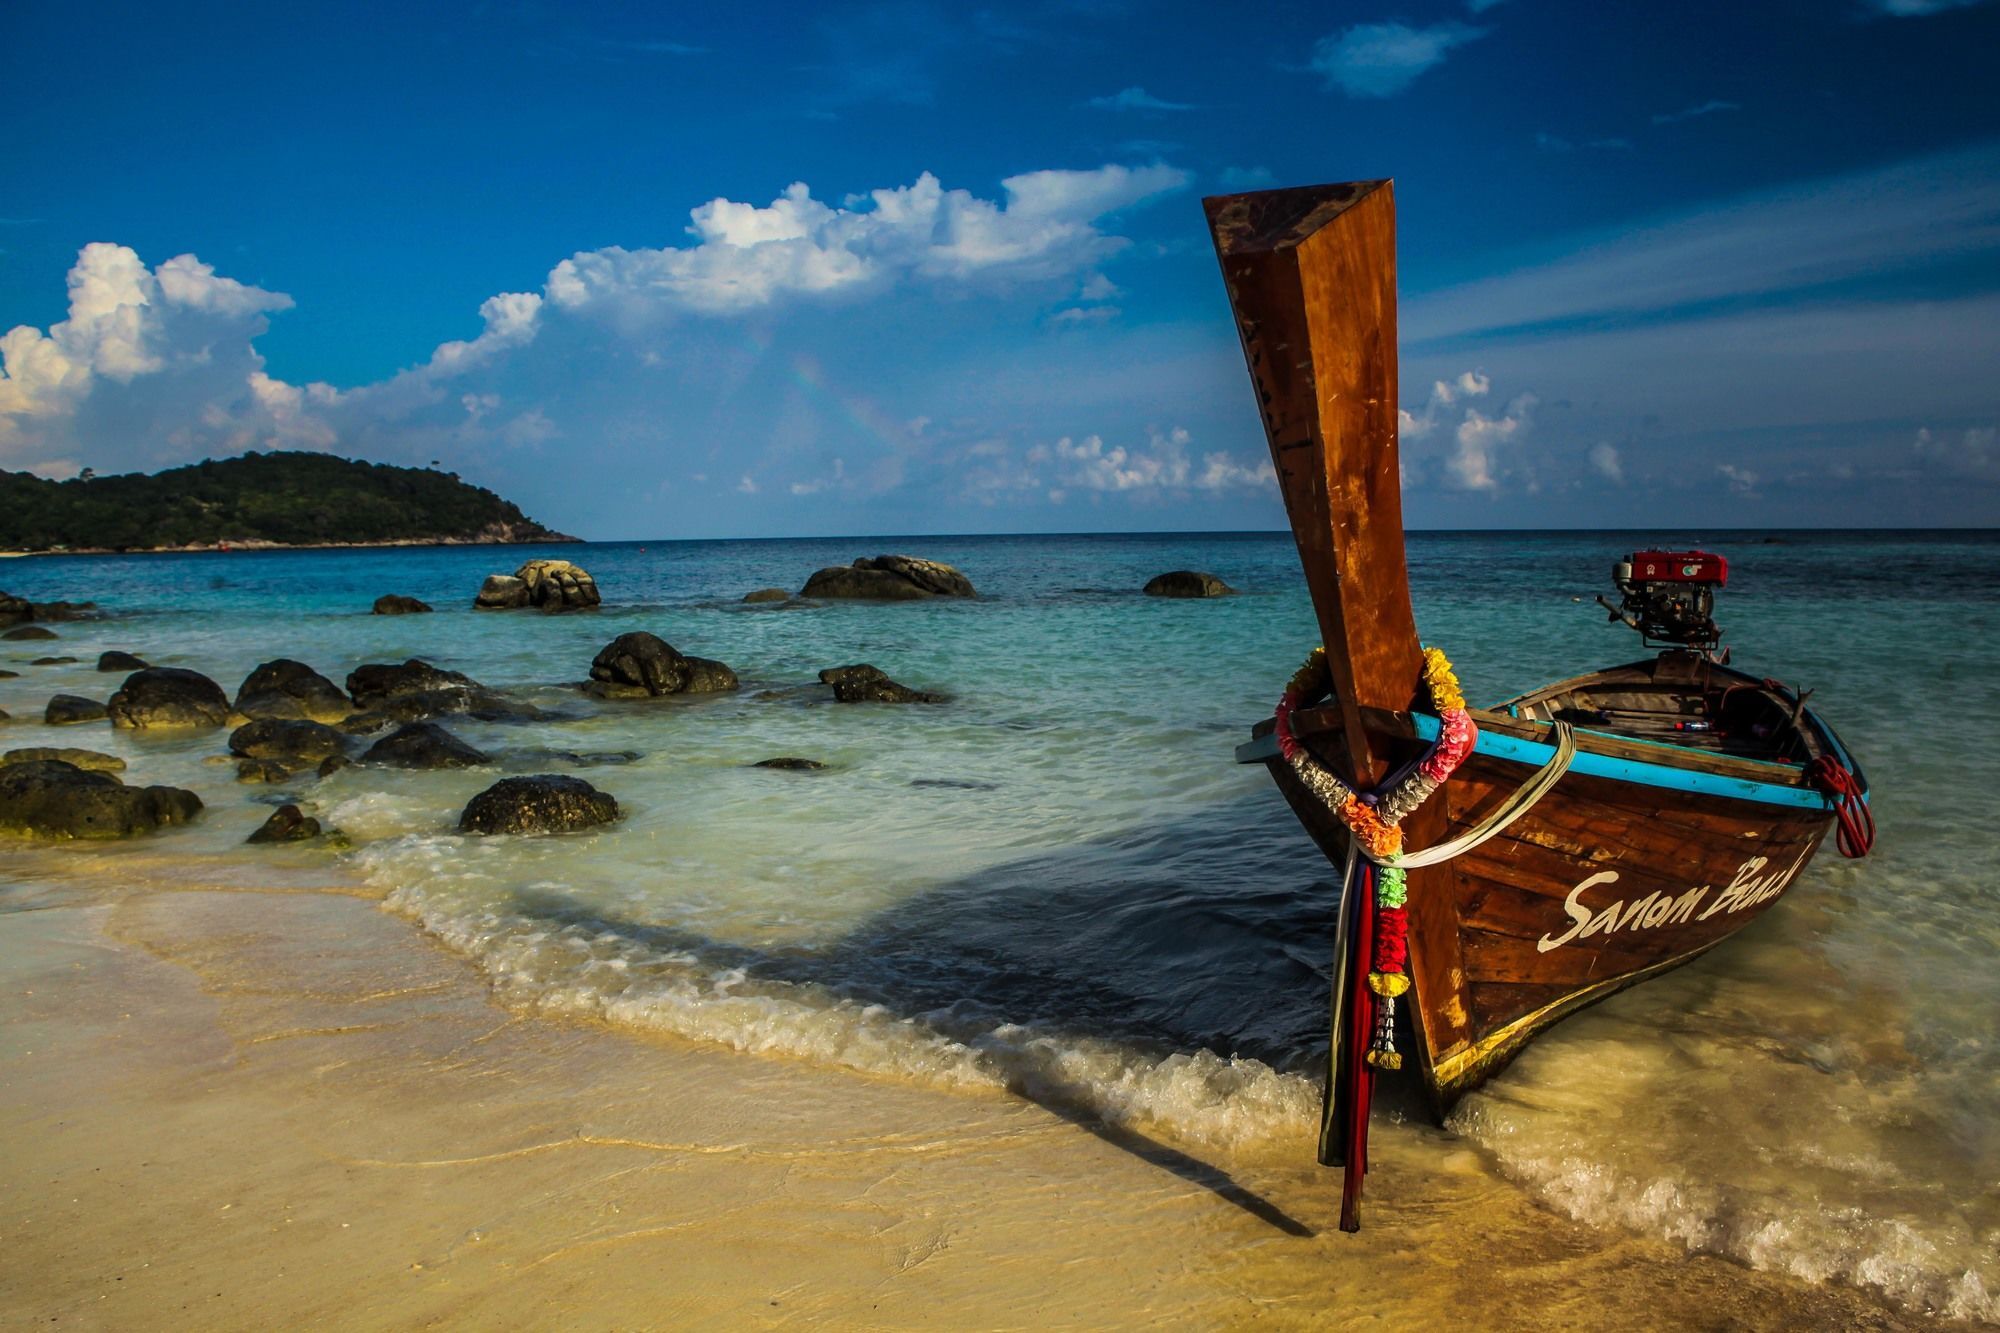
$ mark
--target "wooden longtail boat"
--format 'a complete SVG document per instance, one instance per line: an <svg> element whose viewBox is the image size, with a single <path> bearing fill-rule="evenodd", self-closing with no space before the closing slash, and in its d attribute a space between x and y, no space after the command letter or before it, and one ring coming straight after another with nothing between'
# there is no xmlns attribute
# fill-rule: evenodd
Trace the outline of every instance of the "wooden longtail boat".
<svg viewBox="0 0 2000 1333"><path fill-rule="evenodd" d="M1452 774L1400 822L1408 908L1391 910L1408 941L1402 1018L1370 959L1383 923L1377 878L1321 772L1368 798L1389 792L1438 742L1449 711L1432 707L1408 587L1400 498L1394 208L1388 180L1212 197L1204 204L1322 637L1325 661L1310 699L1288 692L1282 748L1276 719L1259 725L1237 758L1267 764L1286 800L1330 860L1347 868L1334 972L1333 1035L1320 1160L1349 1168L1343 1228L1357 1226L1368 1100L1378 1068L1400 1067L1399 1035L1440 1119L1460 1096L1497 1072L1534 1035L1581 1007L1695 958L1768 911L1839 822L1843 852L1860 855L1871 835L1864 785L1840 741L1791 689L1729 668L1709 611L1727 563L1703 552L1640 552L1613 573L1626 600L1612 612L1666 650L1653 659L1577 676L1468 715L1478 734Z"/></svg>

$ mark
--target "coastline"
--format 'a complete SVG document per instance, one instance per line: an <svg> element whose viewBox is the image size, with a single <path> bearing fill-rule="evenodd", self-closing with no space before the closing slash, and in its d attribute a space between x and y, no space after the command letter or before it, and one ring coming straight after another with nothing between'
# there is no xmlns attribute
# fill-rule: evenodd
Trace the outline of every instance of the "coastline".
<svg viewBox="0 0 2000 1333"><path fill-rule="evenodd" d="M1658 1326L1912 1328L1861 1292L1810 1284L1546 1213L1443 1133L1385 1146L1370 1177L1374 1224L1356 1237L1337 1231L1337 1187L1300 1142L1225 1161L1082 1121L1017 1094L951 1092L502 1008L470 965L381 909L366 890L330 879L317 892L198 882L202 867L166 855L120 866L120 887L70 880L59 854L42 856L0 920L0 1130L13 1147L1 1168L0 1315L10 1322L82 1321L97 1327L264 1327L336 1319L346 1326L656 1327L699 1321L758 1326L937 1327L939 1310L977 1310L983 1327L1323 1325L1329 1320L1462 1321L1503 1329L1616 1319Z"/></svg>
<svg viewBox="0 0 2000 1333"><path fill-rule="evenodd" d="M296 544L257 539L232 540L218 543L157 546L138 548L82 547L51 549L0 551L0 559L89 555L122 555L232 553L246 551L301 551L478 546L518 546L552 544L584 544L586 539L559 533L550 533L544 536L528 537L462 537L452 536L404 539Z"/></svg>

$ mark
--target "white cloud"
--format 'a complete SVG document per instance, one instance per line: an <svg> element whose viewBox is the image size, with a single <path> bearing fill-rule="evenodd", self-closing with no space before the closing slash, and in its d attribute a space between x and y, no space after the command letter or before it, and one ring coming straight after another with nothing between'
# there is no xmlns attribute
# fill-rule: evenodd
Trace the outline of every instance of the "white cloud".
<svg viewBox="0 0 2000 1333"><path fill-rule="evenodd" d="M1716 472L1727 480L1732 493L1743 495L1753 495L1760 478L1757 472L1729 463L1721 463L1716 466Z"/></svg>
<svg viewBox="0 0 2000 1333"><path fill-rule="evenodd" d="M1625 479L1620 451L1613 445L1607 442L1598 442L1588 450L1587 459L1592 470L1602 477L1616 484L1623 484Z"/></svg>
<svg viewBox="0 0 2000 1333"><path fill-rule="evenodd" d="M780 299L884 288L899 279L962 281L981 276L997 280L1039 280L1089 267L1126 244L1097 225L1110 214L1187 185L1188 173L1163 165L1132 168L1114 164L1088 171L1049 170L1022 174L1003 180L1004 204L981 199L963 190L948 190L928 171L910 186L876 190L836 208L814 198L806 184L796 183L766 207L717 199L692 210L692 247L630 250L616 247L580 253L556 266L545 289L551 303L571 312L691 312L723 316L770 305Z"/></svg>
<svg viewBox="0 0 2000 1333"><path fill-rule="evenodd" d="M759 484L749 474L744 474L740 479L736 487L737 491L744 494L753 495L757 494L760 489Z"/></svg>
<svg viewBox="0 0 2000 1333"><path fill-rule="evenodd" d="M842 485L845 481L845 467L843 459L837 457L832 460L831 470L829 475L791 483L787 489L794 496L806 496L815 494L830 487Z"/></svg>
<svg viewBox="0 0 2000 1333"><path fill-rule="evenodd" d="M1402 438L1421 439L1429 435L1438 423L1441 411L1465 398L1483 396L1490 391L1490 379L1478 371L1468 370L1449 381L1435 380L1424 408L1420 413L1413 413L1406 409L1399 409L1399 433Z"/></svg>
<svg viewBox="0 0 2000 1333"><path fill-rule="evenodd" d="M1537 402L1533 394L1523 394L1512 401L1501 416L1490 418L1475 409L1467 409L1454 434L1454 448L1443 461L1447 485L1460 490L1492 492L1498 490L1500 483L1496 468L1499 451L1526 430L1530 412Z"/></svg>
<svg viewBox="0 0 2000 1333"><path fill-rule="evenodd" d="M1418 29L1395 21L1357 25L1317 41L1308 67L1323 76L1329 89L1337 88L1351 97L1390 97L1404 90L1421 74L1442 62L1454 48L1482 37L1488 30L1450 21Z"/></svg>
<svg viewBox="0 0 2000 1333"><path fill-rule="evenodd" d="M1094 108L1121 111L1160 111L1177 112L1197 109L1193 104L1177 103L1161 99L1149 93L1142 87L1135 86L1126 88L1115 94L1090 98L1088 105Z"/></svg>
<svg viewBox="0 0 2000 1333"><path fill-rule="evenodd" d="M2000 449L1996 449L1996 427L1969 428L1957 433L1934 434L1928 427L1918 429L1913 451L1921 463L1937 468L1948 475L1986 482L2000 481Z"/></svg>
<svg viewBox="0 0 2000 1333"><path fill-rule="evenodd" d="M1711 99L1673 112L1652 115L1651 122L1655 125L1666 125L1720 113L1741 110L1740 103L1718 99Z"/></svg>

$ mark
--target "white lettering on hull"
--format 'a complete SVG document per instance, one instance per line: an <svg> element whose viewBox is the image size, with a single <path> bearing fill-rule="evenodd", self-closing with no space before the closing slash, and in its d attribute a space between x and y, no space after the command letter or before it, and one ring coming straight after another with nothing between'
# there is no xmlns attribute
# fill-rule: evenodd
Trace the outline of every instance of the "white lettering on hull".
<svg viewBox="0 0 2000 1333"><path fill-rule="evenodd" d="M1766 874L1769 859L1762 856L1751 857L1738 868L1727 887L1696 914L1711 891L1712 885L1693 886L1677 896L1657 890L1633 901L1621 899L1595 910L1581 902L1586 891L1619 881L1618 871L1600 871L1582 880L1567 894L1563 905L1570 924L1559 934L1544 934L1537 943L1538 952L1548 952L1577 940L1629 930L1647 930L1705 920L1720 914L1732 914L1768 901L1781 893L1804 864L1812 850L1809 844L1788 867Z"/></svg>

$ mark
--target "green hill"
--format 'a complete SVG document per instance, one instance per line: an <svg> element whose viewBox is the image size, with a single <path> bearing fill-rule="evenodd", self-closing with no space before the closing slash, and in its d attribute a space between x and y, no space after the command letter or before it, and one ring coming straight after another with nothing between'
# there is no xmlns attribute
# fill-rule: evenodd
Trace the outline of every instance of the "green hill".
<svg viewBox="0 0 2000 1333"><path fill-rule="evenodd" d="M447 473L348 460L320 453L280 452L206 461L153 474L90 475L57 482L22 473L0 471L0 549L47 550L55 548L127 550L196 545L241 544L315 545L420 542L513 542L574 540L529 520L516 505Z"/></svg>

